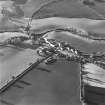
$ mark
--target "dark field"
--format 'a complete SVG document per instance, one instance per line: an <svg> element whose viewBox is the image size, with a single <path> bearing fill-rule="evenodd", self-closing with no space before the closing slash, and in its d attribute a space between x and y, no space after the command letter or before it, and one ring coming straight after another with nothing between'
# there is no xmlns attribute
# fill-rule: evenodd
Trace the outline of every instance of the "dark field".
<svg viewBox="0 0 105 105"><path fill-rule="evenodd" d="M81 105L80 100L80 82L79 65L73 62L69 63L65 61L57 61L59 62L51 66L47 66L43 64L40 65L36 68L34 69L10 87L8 90L1 94L1 99L0 97L1 105L5 105L5 103L5 102L9 103L11 103L11 105ZM41 71L40 69L36 69L40 67L41 67L45 68L51 72ZM27 83L18 82L20 81L24 81ZM6 101L4 102L2 101Z"/></svg>

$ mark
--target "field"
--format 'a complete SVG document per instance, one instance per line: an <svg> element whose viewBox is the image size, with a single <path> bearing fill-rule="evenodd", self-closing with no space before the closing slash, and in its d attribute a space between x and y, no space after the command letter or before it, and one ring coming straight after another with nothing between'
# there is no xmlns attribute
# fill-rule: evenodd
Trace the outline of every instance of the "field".
<svg viewBox="0 0 105 105"><path fill-rule="evenodd" d="M59 24L63 24L65 28L69 26L72 27L80 28L88 32L94 32L99 34L103 39L105 36L105 22L104 18L105 14L105 2L100 2L97 0L93 0L94 5L87 5L82 2L85 0L29 0L0 0L0 31L21 31L20 27L26 26L29 18L33 15L31 27L32 32L40 33L46 30L54 29ZM80 98L80 65L75 62L68 62L60 60L54 64L49 66L42 63L38 67L34 69L23 77L18 81L16 82L4 92L0 96L0 105L81 105ZM0 75L1 82L0 87L1 87L13 78L13 76L16 76L22 72L28 67L30 63L34 62L38 56L34 50L26 49L22 49L6 47L0 47ZM93 52L105 52L105 42L97 41L92 41L89 39L85 39L82 37L78 37L78 35L65 32L49 32L49 38L53 38L59 40L69 42L74 47L85 53L89 54ZM1 43L5 38L13 36L6 34L4 37L2 33L0 35L0 41ZM2 10L3 6L5 8ZM55 20L52 18L53 16Z"/></svg>

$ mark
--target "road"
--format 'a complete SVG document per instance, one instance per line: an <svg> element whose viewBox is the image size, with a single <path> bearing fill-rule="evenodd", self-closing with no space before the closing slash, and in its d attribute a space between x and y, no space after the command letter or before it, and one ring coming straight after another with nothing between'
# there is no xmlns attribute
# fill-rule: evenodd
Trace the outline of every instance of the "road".
<svg viewBox="0 0 105 105"><path fill-rule="evenodd" d="M27 68L31 65L28 64L35 62L38 57L37 55L36 57L36 52L33 50L27 49L23 50L25 49L19 49L18 47L18 49L14 47L15 48L7 47L1 47L0 50L1 55L0 56L0 74L3 74L1 75L0 76L0 83L1 81L0 85L0 89L1 88L10 81L11 81L13 76L15 77L21 73Z"/></svg>

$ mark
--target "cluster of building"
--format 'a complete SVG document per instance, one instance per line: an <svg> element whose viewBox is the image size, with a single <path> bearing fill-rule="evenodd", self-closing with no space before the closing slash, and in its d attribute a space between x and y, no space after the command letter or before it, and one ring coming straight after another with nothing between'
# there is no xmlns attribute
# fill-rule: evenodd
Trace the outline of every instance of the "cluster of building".
<svg viewBox="0 0 105 105"><path fill-rule="evenodd" d="M39 51L38 52L39 55L42 56L47 56L52 53L54 53L54 56L56 53L56 58L63 58L69 61L74 61L78 62L82 64L91 63L95 64L99 66L105 66L105 62L103 61L101 61L101 57L102 59L105 55L104 54L100 54L100 55L96 53L94 54L95 53L91 54L86 54L78 50L73 47L68 43L62 41L62 42L54 40L55 39L47 39L41 38L41 42L42 46L41 46Z"/></svg>

